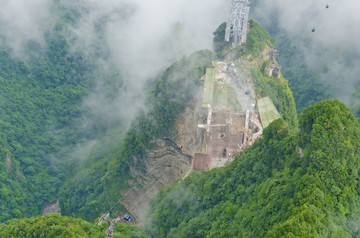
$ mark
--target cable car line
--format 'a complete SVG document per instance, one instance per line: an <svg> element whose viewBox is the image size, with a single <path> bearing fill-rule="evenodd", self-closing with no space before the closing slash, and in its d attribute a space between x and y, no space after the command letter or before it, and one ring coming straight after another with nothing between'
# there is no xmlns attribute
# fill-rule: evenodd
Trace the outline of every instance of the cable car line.
<svg viewBox="0 0 360 238"><path fill-rule="evenodd" d="M138 183L133 185L117 202L109 209L108 210L105 214L109 213L110 211L124 199L135 187L138 184L142 182L144 182L145 178L144 176ZM158 164L159 166L160 162L159 160L153 167L152 169L151 169L147 172L148 174L154 170L157 166ZM89 234L94 227L99 223L97 222L95 223L94 223L92 227L89 231L88 234ZM101 217L99 218L98 216L99 220Z"/></svg>

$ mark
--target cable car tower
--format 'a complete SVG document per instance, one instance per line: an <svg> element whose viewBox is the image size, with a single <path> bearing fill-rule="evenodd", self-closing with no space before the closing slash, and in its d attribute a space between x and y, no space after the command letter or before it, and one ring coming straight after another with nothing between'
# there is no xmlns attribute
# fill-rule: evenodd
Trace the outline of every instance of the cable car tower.
<svg viewBox="0 0 360 238"><path fill-rule="evenodd" d="M230 40L232 36L234 41L232 46L236 46L240 44L240 45L246 42L247 30L249 14L250 9L249 2L248 0L230 0L230 9L228 19L225 36L225 41L230 41Z"/></svg>

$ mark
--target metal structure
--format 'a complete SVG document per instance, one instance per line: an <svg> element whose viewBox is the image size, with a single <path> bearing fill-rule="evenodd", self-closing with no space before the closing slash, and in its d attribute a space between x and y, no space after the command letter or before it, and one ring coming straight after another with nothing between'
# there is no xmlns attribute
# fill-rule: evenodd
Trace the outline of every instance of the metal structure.
<svg viewBox="0 0 360 238"><path fill-rule="evenodd" d="M230 8L227 25L226 29L225 40L229 42L232 37L233 39L233 45L236 46L240 44L240 45L246 42L247 29L248 25L248 21L250 8L248 0L230 0Z"/></svg>
<svg viewBox="0 0 360 238"><path fill-rule="evenodd" d="M120 223L122 220L121 218L111 219L109 213L105 214L103 214L100 219L98 223L98 225L101 225L103 221L106 221L108 224L108 228L106 232L106 238L113 238L113 229L115 228L116 224Z"/></svg>

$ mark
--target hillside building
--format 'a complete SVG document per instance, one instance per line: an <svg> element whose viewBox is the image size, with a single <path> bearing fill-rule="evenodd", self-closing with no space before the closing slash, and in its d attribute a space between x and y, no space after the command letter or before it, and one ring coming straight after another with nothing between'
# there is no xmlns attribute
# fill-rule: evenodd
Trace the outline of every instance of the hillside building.
<svg viewBox="0 0 360 238"><path fill-rule="evenodd" d="M267 63L265 68L264 69L264 74L267 76L272 77L272 76L277 78L279 79L281 75L281 67L276 65L274 61L273 62L272 60Z"/></svg>

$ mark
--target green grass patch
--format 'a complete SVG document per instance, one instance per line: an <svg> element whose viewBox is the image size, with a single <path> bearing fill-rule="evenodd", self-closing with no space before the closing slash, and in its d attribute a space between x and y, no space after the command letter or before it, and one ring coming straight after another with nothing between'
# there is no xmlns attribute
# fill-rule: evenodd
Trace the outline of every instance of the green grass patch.
<svg viewBox="0 0 360 238"><path fill-rule="evenodd" d="M260 116L261 121L263 128L266 128L270 123L279 118L281 118L281 116L277 110L271 99L269 97L265 97L258 100L258 108Z"/></svg>
<svg viewBox="0 0 360 238"><path fill-rule="evenodd" d="M207 107L208 104L213 104L214 91L214 87L216 70L213 68L207 68L206 71L204 86L202 102L202 107Z"/></svg>
<svg viewBox="0 0 360 238"><path fill-rule="evenodd" d="M216 82L214 89L214 97L213 101L214 105L227 105L228 99L228 85L223 85L221 88Z"/></svg>
<svg viewBox="0 0 360 238"><path fill-rule="evenodd" d="M239 101L238 101L236 93L234 88L230 86L228 86L227 89L227 105L233 109L235 111L240 111L241 109L241 107Z"/></svg>

